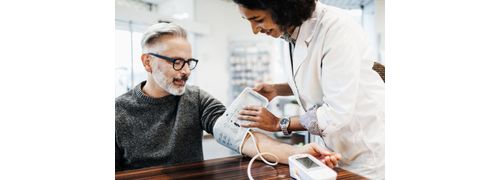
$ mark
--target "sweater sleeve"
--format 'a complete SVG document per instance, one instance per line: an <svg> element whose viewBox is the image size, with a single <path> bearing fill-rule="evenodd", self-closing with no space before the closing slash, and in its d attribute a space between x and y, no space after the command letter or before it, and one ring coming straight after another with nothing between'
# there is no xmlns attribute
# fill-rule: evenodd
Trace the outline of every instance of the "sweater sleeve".
<svg viewBox="0 0 500 180"><path fill-rule="evenodd" d="M118 145L118 143L116 139L116 134L115 136L115 171L119 171L123 170L122 163L122 152Z"/></svg>
<svg viewBox="0 0 500 180"><path fill-rule="evenodd" d="M224 105L218 100L206 92L200 89L200 109L202 128L207 132L211 134L213 134L213 127L218 118L224 113L226 109Z"/></svg>
<svg viewBox="0 0 500 180"><path fill-rule="evenodd" d="M123 158L123 153L122 149L118 140L118 136L117 129L120 124L120 120L119 120L123 115L123 109L119 104L119 99L115 99L115 171L119 171L124 170L123 163L122 164Z"/></svg>

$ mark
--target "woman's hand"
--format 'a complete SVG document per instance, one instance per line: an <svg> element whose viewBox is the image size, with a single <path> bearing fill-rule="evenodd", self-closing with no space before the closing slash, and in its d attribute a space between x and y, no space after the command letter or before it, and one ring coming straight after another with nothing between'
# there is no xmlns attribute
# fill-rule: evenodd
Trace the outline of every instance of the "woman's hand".
<svg viewBox="0 0 500 180"><path fill-rule="evenodd" d="M248 128L259 128L268 131L280 131L279 122L279 118L275 116L265 108L260 106L248 106L243 108L240 112L239 119L249 121L249 122L239 124L243 127Z"/></svg>
<svg viewBox="0 0 500 180"><path fill-rule="evenodd" d="M330 151L325 148L322 147L315 143L311 143L305 145L301 147L295 147L297 148L294 153L295 154L310 154L318 159L326 165L331 168L336 167L341 158L341 155Z"/></svg>
<svg viewBox="0 0 500 180"><path fill-rule="evenodd" d="M278 96L278 92L274 85L270 84L262 83L263 84L258 84L252 89L262 95L268 99L268 101L271 101L274 97Z"/></svg>

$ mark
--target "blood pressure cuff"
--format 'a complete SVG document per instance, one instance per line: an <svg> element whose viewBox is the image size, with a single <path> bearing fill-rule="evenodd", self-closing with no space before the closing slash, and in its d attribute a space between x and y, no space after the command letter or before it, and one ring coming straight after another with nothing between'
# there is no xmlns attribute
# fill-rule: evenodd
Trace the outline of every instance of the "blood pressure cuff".
<svg viewBox="0 0 500 180"><path fill-rule="evenodd" d="M241 154L241 149L243 144L242 144L247 134L250 129L241 127L238 123L234 121L230 118L226 118L228 114L226 113L218 119L214 126L213 130L213 134L217 142L222 145L228 148Z"/></svg>
<svg viewBox="0 0 500 180"><path fill-rule="evenodd" d="M249 88L245 88L236 99L232 102L230 106L222 116L218 118L213 128L213 134L217 142L222 145L228 148L241 154L242 144L247 134L250 129L248 128L241 127L240 123L244 121L238 119L239 112L242 108L246 106L251 105L267 106L268 102L266 98Z"/></svg>

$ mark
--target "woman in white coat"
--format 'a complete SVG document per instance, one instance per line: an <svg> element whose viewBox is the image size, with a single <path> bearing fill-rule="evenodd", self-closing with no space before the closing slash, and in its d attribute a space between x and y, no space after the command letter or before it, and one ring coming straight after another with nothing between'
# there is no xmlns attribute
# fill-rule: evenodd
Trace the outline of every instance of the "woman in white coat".
<svg viewBox="0 0 500 180"><path fill-rule="evenodd" d="M271 100L277 96L285 96L294 95L305 113L291 117L276 117L263 107L249 106L240 112L240 119L249 121L243 127L255 127L270 131L282 131L286 134L292 131L306 130L323 138L326 147L341 155L340 162L340 167L372 179L385 179L384 134L385 105L384 100L384 82L372 68L375 58L371 55L367 40L361 26L343 10L335 7L323 5L315 0L232 0L237 4L243 18L249 21L254 33L264 33L275 38L282 38L289 42L291 58L284 61L285 72L288 76L288 83L280 84L260 84L254 89Z"/></svg>

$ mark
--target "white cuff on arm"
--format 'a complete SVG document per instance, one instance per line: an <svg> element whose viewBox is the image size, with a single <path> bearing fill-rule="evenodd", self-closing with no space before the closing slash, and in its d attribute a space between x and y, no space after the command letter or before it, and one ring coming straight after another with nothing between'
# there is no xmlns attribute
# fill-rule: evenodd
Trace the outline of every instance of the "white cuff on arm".
<svg viewBox="0 0 500 180"><path fill-rule="evenodd" d="M306 111L306 113L300 116L299 119L300 124L312 134L317 135L321 135L321 130L318 125L318 120L316 114L317 109L322 105L314 105L313 107Z"/></svg>

